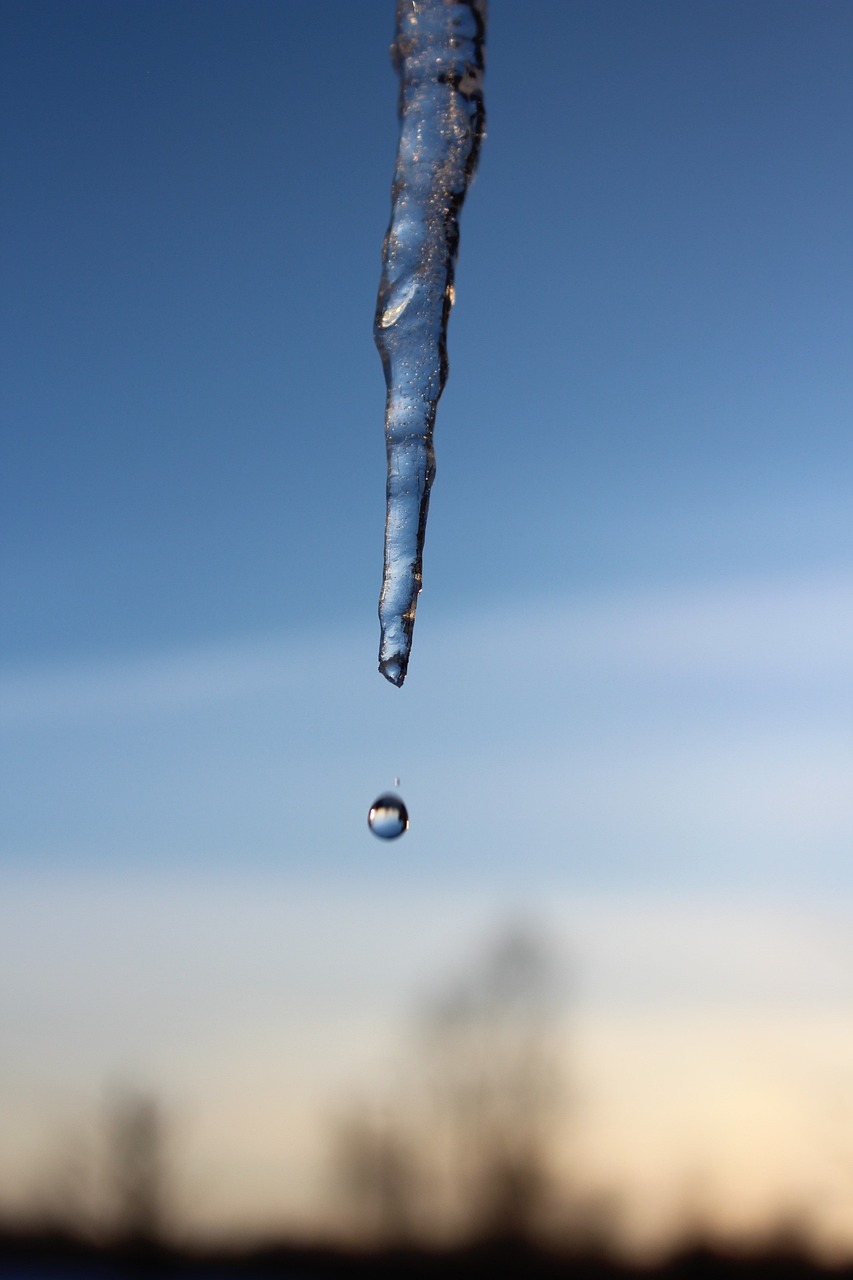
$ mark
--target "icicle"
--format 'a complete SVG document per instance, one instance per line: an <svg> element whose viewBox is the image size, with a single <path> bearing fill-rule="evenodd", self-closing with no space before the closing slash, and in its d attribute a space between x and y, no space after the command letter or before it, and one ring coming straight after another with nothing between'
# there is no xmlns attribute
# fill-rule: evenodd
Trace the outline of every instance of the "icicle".
<svg viewBox="0 0 853 1280"><path fill-rule="evenodd" d="M384 573L379 605L381 635L379 671L395 685L403 685L409 660L417 599L422 579L422 557L430 488L434 474L433 430L436 407L447 377L446 327L454 296L454 275L459 236L458 217L477 160L485 119L482 93L486 0L398 0L396 39L391 51L400 75L400 137L392 194L391 220L383 247L383 267L373 328L387 383L386 416L387 480Z"/></svg>

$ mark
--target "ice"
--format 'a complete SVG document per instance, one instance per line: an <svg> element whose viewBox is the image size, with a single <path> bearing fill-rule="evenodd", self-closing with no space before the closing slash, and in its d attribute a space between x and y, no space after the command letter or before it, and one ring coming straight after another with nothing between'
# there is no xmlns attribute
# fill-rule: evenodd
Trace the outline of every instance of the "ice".
<svg viewBox="0 0 853 1280"><path fill-rule="evenodd" d="M417 601L422 583L422 557L430 489L435 471L433 432L436 407L447 377L446 328L454 296L454 276L459 237L458 217L477 159L485 121L482 89L486 8L485 0L398 0L396 36L391 53L400 76L400 136L392 193L391 219L383 247L383 262L374 329L387 383L386 416L387 479L384 572L379 604L381 631L379 670L393 685L402 686L408 666Z"/></svg>

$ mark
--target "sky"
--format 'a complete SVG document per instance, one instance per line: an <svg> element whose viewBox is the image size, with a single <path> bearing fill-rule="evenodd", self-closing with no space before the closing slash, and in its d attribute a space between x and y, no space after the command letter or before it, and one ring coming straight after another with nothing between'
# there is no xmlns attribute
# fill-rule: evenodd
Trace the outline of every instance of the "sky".
<svg viewBox="0 0 853 1280"><path fill-rule="evenodd" d="M664 1231L686 1179L703 1188L703 1212L728 1225L806 1207L823 1242L853 1244L849 1205L853 1094L853 830L851 472L853 13L846 3L491 0L486 77L487 139L465 207L419 610L407 685L396 691L376 671L384 504L383 377L371 334L397 133L392 0L308 5L217 0L4 0L2 268L0 690L0 1017L10 1036L0 1060L0 1208L38 1194L60 1134L92 1117L110 1080L130 1078L187 1111L184 1159L200 1225L267 1226L279 1212L308 1216L322 1205L324 1120L340 1098L383 1079L413 1002L510 918L533 919L576 967L572 1050L588 1087L585 1169L628 1193L634 1217ZM369 835L366 810L399 776L412 830L388 846Z"/></svg>

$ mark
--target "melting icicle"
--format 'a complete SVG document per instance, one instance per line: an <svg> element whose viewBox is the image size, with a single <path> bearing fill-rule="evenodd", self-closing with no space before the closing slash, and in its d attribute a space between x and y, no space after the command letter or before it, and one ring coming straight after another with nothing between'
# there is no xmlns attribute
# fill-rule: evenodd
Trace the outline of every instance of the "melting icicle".
<svg viewBox="0 0 853 1280"><path fill-rule="evenodd" d="M436 407L447 377L446 325L454 297L454 275L458 244L458 217L477 158L485 123L482 88L486 0L398 0L396 39L391 51L400 74L400 136L392 194L392 214L383 249L383 267L373 328L387 383L386 414L387 483L384 573L379 605L381 636L379 670L393 685L403 685L409 660L417 599L422 579L422 557L430 488L434 474L433 430Z"/></svg>

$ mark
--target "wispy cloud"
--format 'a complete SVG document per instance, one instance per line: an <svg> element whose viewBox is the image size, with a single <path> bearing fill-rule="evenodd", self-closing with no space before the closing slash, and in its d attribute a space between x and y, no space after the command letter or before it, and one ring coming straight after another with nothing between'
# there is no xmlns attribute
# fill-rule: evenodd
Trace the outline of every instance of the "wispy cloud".
<svg viewBox="0 0 853 1280"><path fill-rule="evenodd" d="M759 580L675 590L525 602L478 617L430 618L425 609L413 685L452 679L458 685L493 683L495 696L540 683L553 687L592 679L748 679L760 682L802 680L812 685L847 678L853 646L853 574L837 574L791 580ZM298 635L264 637L155 654L117 657L101 662L20 667L1 672L0 727L90 717L145 714L209 705L321 685L346 699L346 685L355 673L373 675L372 634L345 632L337 642L327 637L321 644Z"/></svg>
<svg viewBox="0 0 853 1280"><path fill-rule="evenodd" d="M373 628L316 646L303 637L276 637L92 666L6 672L1 713L6 744L3 854L7 860L152 862L194 860L282 863L308 876L325 867L354 878L389 870L366 831L368 804L399 773L413 823L393 872L409 879L503 877L521 884L532 876L672 880L844 875L853 833L850 654L853 650L853 580L842 576L726 584L665 593L528 602L488 617L420 618L417 663L403 692L387 686L376 673Z"/></svg>

